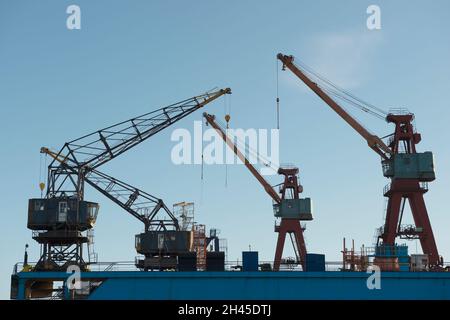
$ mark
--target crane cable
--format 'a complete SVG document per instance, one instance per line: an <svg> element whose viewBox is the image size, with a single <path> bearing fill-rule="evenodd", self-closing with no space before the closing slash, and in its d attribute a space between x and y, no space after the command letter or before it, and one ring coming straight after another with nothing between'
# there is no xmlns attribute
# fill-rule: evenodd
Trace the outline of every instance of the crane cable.
<svg viewBox="0 0 450 320"><path fill-rule="evenodd" d="M364 105L366 105L371 108L383 114L386 114L383 110L376 107L370 104L355 96L349 92L342 88L337 85L322 75L315 71L310 67L301 61L296 63L296 66L298 63L300 69L304 72L309 74L310 75L323 82L323 86L326 86L331 87L344 94L348 96L348 97L357 101ZM316 84L320 86L320 85L316 83Z"/></svg>
<svg viewBox="0 0 450 320"><path fill-rule="evenodd" d="M229 140L233 141L239 149L243 149L245 152L255 156L257 159L262 161L263 162L271 163L270 159L269 159L265 157L249 146L248 142L241 139L237 136L231 136L226 129L223 129L227 126L220 121L216 119L216 121L215 121L221 130L225 132ZM271 166L273 169L278 170L278 168L277 167ZM264 164L266 167L271 165L265 164Z"/></svg>
<svg viewBox="0 0 450 320"><path fill-rule="evenodd" d="M387 115L387 113L383 110L357 97L348 91L339 86L323 76L316 72L305 64L301 62L300 63L302 66L306 71L330 86L343 93L352 99L356 100L357 101L361 104L366 106L380 113L380 114Z"/></svg>
<svg viewBox="0 0 450 320"><path fill-rule="evenodd" d="M39 186L40 190L41 198L43 198L43 192L45 187L45 183L43 181L42 176L43 158L44 156L44 167L48 166L47 165L47 154L43 155L41 152L40 157L39 174Z"/></svg>
<svg viewBox="0 0 450 320"><path fill-rule="evenodd" d="M264 165L264 166L269 168L276 172L278 171L278 167L277 167L273 165L271 160L262 155L258 152L249 146L249 145L246 141L242 143L242 140L237 137L236 136L237 145L242 147L242 144L245 151L245 153L249 153L249 156L253 156Z"/></svg>
<svg viewBox="0 0 450 320"><path fill-rule="evenodd" d="M204 175L204 144L203 137L204 123L202 118L201 125L201 130L202 134L201 141L201 180L203 183Z"/></svg>
<svg viewBox="0 0 450 320"><path fill-rule="evenodd" d="M225 112L224 118L226 121L226 135L228 135L229 124L230 118L230 107L231 109L230 105L228 109L227 108L227 97L224 97L224 114ZM228 168L226 156L226 152L225 155L225 188L227 188L228 184Z"/></svg>
<svg viewBox="0 0 450 320"><path fill-rule="evenodd" d="M41 199L43 195L43 190L41 189L42 177L42 165L43 159L42 161L43 155L41 152L40 156L39 173L39 186L41 190Z"/></svg>
<svg viewBox="0 0 450 320"><path fill-rule="evenodd" d="M279 95L279 61L280 60L276 59L276 108L277 124L277 128L279 131L280 127L280 120L279 115L280 117L279 100L280 102Z"/></svg>
<svg viewBox="0 0 450 320"><path fill-rule="evenodd" d="M317 86L318 86L327 93L346 102L359 109L376 117L384 120L388 113L382 109L375 106L357 97L348 91L340 87L328 79L318 73L304 63L299 60L300 59L295 58L296 64L294 64L305 73L315 79Z"/></svg>
<svg viewBox="0 0 450 320"><path fill-rule="evenodd" d="M355 107L382 120L385 120L385 116L383 116L375 112L363 105L353 101L347 97L334 90L326 88L321 88L321 89L331 96L332 96L346 102Z"/></svg>
<svg viewBox="0 0 450 320"><path fill-rule="evenodd" d="M238 148L244 151L244 152L240 151L245 155L247 154L253 156L258 160L263 163L264 167L268 167L276 172L279 168L272 164L271 160L262 155L252 148L249 145L246 141L241 141L243 140L236 136L230 136L230 135L225 128L227 127L221 122L217 120L216 121L216 122L219 127L222 131L226 133L227 139L231 140L236 146Z"/></svg>

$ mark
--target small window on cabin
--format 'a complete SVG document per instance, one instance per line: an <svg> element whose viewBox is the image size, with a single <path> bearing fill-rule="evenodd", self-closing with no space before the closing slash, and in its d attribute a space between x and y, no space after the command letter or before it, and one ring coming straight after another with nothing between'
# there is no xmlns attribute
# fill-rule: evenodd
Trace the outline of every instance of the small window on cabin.
<svg viewBox="0 0 450 320"><path fill-rule="evenodd" d="M59 213L62 214L67 213L68 209L68 205L67 202L59 202Z"/></svg>
<svg viewBox="0 0 450 320"><path fill-rule="evenodd" d="M67 221L68 203L66 202L59 202L58 211L58 216L57 218L58 222L65 222Z"/></svg>
<svg viewBox="0 0 450 320"><path fill-rule="evenodd" d="M77 209L77 201L75 200L71 200L69 203L70 210L72 211L76 211Z"/></svg>
<svg viewBox="0 0 450 320"><path fill-rule="evenodd" d="M35 209L33 210L38 211L44 211L45 207L44 209L44 202L42 201L35 201Z"/></svg>
<svg viewBox="0 0 450 320"><path fill-rule="evenodd" d="M89 217L94 217L94 219L97 215L98 211L98 206L96 205L91 205L93 204L89 205L88 206L88 213Z"/></svg>

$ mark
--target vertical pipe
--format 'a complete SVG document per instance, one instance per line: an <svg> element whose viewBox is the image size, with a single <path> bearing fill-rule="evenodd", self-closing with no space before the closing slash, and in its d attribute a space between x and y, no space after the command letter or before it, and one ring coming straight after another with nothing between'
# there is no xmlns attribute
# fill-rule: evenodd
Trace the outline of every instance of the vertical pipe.
<svg viewBox="0 0 450 320"><path fill-rule="evenodd" d="M18 289L17 296L17 300L25 300L26 298L25 294L26 286L26 280L24 279L19 278L18 283Z"/></svg>
<svg viewBox="0 0 450 320"><path fill-rule="evenodd" d="M343 252L342 250L343 254L343 270L345 270L345 266L346 266L345 262L346 252L346 245L345 236L343 239Z"/></svg>

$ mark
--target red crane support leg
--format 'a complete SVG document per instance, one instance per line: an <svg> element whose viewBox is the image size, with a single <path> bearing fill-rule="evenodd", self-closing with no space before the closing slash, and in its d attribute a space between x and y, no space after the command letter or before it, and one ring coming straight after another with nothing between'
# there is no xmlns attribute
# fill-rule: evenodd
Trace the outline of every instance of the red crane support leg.
<svg viewBox="0 0 450 320"><path fill-rule="evenodd" d="M293 233L296 241L297 250L299 253L303 269L305 268L305 264L306 246L304 241L303 232L301 228L300 221L297 219L290 219L282 218L279 226L275 226L275 231L278 232L278 237L275 255L274 264L274 271L279 271L283 251L286 237L288 233Z"/></svg>
<svg viewBox="0 0 450 320"><path fill-rule="evenodd" d="M284 246L285 242L286 235L287 233L286 228L283 224L283 219L280 224L280 225L275 227L275 232L278 232L278 237L274 261L274 271L279 271Z"/></svg>
<svg viewBox="0 0 450 320"><path fill-rule="evenodd" d="M428 255L430 266L436 266L440 265L440 259L426 207L423 195L427 190L421 186L418 180L408 179L399 179L392 182L390 190L386 192L385 196L389 197L386 218L385 229L383 235L383 244L390 245L395 245L395 240L398 235L398 229L400 210L402 198L407 198L409 202L415 225L417 229L423 230L417 234L420 241L423 253Z"/></svg>
<svg viewBox="0 0 450 320"><path fill-rule="evenodd" d="M410 204L412 213L415 221L416 227L422 227L423 229L422 235L420 237L420 241L423 252L428 255L430 265L435 266L440 265L440 258L437 249L437 247L429 218L423 197L423 193L413 193L409 199Z"/></svg>
<svg viewBox="0 0 450 320"><path fill-rule="evenodd" d="M390 245L395 245L395 239L397 235L397 229L399 218L401 204L402 198L402 193L398 192L399 193L393 193L391 189L389 197L387 210L386 214L385 229L383 235L383 244Z"/></svg>
<svg viewBox="0 0 450 320"><path fill-rule="evenodd" d="M297 229L294 233L294 234L296 241L297 248L299 255L301 261L300 261L304 272L305 270L306 252L306 247L303 234L303 230L301 227L300 221L298 220L297 219L296 228Z"/></svg>

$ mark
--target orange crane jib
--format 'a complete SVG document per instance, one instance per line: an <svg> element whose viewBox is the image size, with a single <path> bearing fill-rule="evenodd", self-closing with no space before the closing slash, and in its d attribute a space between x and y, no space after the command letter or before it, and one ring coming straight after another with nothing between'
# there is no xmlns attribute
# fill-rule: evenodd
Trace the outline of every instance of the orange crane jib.
<svg viewBox="0 0 450 320"><path fill-rule="evenodd" d="M226 143L235 153L244 164L247 168L263 187L264 189L269 195L276 203L280 203L281 199L279 195L272 187L262 176L258 171L249 161L245 156L237 147L227 136L218 125L215 121L215 116L209 114L205 112L203 115L207 122L207 123L211 125L222 138Z"/></svg>
<svg viewBox="0 0 450 320"><path fill-rule="evenodd" d="M384 159L388 159L392 152L390 148L377 136L370 133L327 94L314 82L293 63L295 57L284 55L280 53L276 56L283 64L283 70L286 67L294 73L299 78L314 92L355 130L367 141L368 145Z"/></svg>

